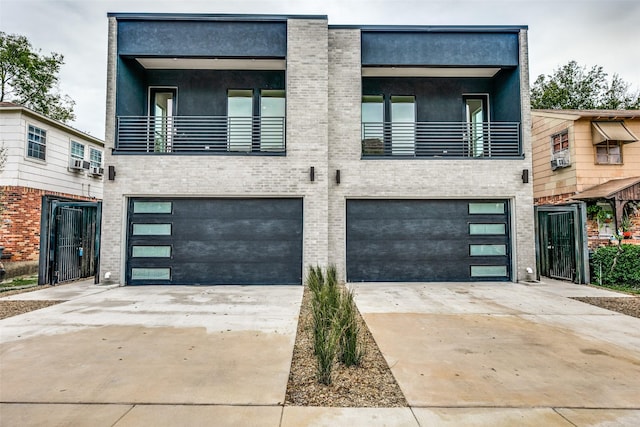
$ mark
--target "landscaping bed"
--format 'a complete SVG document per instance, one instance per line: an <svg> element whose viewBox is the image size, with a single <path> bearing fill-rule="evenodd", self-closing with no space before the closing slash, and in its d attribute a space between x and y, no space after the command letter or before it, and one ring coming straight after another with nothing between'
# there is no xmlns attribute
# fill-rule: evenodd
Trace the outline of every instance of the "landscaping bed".
<svg viewBox="0 0 640 427"><path fill-rule="evenodd" d="M358 312L358 320L363 336L365 354L359 366L346 367L336 362L333 369L333 380L329 386L318 383L316 360L313 349L311 295L309 288L305 286L298 325L285 401L285 405L298 406L350 407L402 407L408 405L375 341Z"/></svg>
<svg viewBox="0 0 640 427"><path fill-rule="evenodd" d="M635 317L640 318L640 297L574 297L573 299L593 305L606 309L614 311Z"/></svg>

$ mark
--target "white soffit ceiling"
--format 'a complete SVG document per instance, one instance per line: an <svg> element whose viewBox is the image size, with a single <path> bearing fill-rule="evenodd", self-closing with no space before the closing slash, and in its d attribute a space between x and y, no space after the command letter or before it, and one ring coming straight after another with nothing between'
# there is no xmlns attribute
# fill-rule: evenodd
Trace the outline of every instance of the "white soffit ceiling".
<svg viewBox="0 0 640 427"><path fill-rule="evenodd" d="M418 67L362 67L362 77L493 77L501 68L440 68Z"/></svg>
<svg viewBox="0 0 640 427"><path fill-rule="evenodd" d="M229 59L207 58L135 58L145 69L192 69L215 70L286 70L286 61L278 59Z"/></svg>

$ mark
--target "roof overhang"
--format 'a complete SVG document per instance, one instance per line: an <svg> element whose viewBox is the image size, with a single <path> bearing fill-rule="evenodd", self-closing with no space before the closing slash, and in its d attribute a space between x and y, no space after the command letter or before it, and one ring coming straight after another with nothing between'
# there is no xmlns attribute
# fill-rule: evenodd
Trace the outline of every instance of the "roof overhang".
<svg viewBox="0 0 640 427"><path fill-rule="evenodd" d="M491 78L500 71L500 68L480 67L475 68L437 67L410 67L376 66L366 66L362 68L362 77L439 77L458 78Z"/></svg>
<svg viewBox="0 0 640 427"><path fill-rule="evenodd" d="M629 143L638 141L638 138L634 135L631 132L622 121L592 121L592 141L594 145L607 141L619 141L625 143Z"/></svg>
<svg viewBox="0 0 640 427"><path fill-rule="evenodd" d="M164 69L217 70L286 70L286 60L282 59L233 58L182 58L160 57L136 57L136 60L146 69L155 69L159 70Z"/></svg>
<svg viewBox="0 0 640 427"><path fill-rule="evenodd" d="M629 193L635 194L637 190L640 191L640 176L627 178L610 180L602 184L592 187L573 196L572 198L576 200L607 199L620 198L621 193L628 189L635 190ZM635 200L634 196L630 198L624 197L621 199L630 200Z"/></svg>

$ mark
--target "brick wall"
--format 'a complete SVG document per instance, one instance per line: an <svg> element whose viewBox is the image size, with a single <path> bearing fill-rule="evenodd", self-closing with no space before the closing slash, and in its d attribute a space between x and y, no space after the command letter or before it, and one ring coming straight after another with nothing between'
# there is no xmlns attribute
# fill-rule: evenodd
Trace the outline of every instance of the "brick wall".
<svg viewBox="0 0 640 427"><path fill-rule="evenodd" d="M552 205L563 204L567 203L570 198L574 196L574 193L565 193L561 194L536 198L534 199L534 203L536 206L543 205Z"/></svg>
<svg viewBox="0 0 640 427"><path fill-rule="evenodd" d="M440 160L361 160L360 119L361 100L360 31L356 29L328 29L326 20L291 19L287 25L287 136L287 155L281 157L224 156L133 156L111 155L115 130L116 22L110 18L105 165L114 165L117 173L115 181L105 181L101 254L101 277L109 270L113 279L123 284L126 236L126 199L134 196L201 197L300 197L304 199L303 264L308 265L334 263L342 277L345 271L346 233L346 200L350 198L501 198L510 200L512 209L512 232L515 247L514 279L526 277L525 268L535 266L532 183L523 184L521 179L522 169L532 169L526 40L526 32L521 33L522 137L525 159L500 160ZM315 180L310 182L308 169L314 166ZM336 170L341 170L341 184L335 182Z"/></svg>
<svg viewBox="0 0 640 427"><path fill-rule="evenodd" d="M589 249L594 249L601 246L605 246L617 244L617 240L611 240L611 236L604 236L600 235L597 219L587 219L586 223ZM640 210L630 215L631 223L630 231L632 236L623 239L622 244L633 244L640 245ZM610 226L613 229L616 225L612 222Z"/></svg>
<svg viewBox="0 0 640 427"><path fill-rule="evenodd" d="M100 275L110 272L114 281L124 283L125 273L124 269L126 237L126 202L129 197L159 196L164 197L298 197L303 199L303 231L303 265L326 265L328 253L327 199L329 177L327 171L328 143L327 95L328 77L327 21L318 19L289 19L287 26L286 121L286 156L155 156L113 155L109 147L114 147L115 121L115 91L117 26L113 17L110 21L109 46L105 166L114 165L117 174L114 181L104 181L104 191ZM309 178L309 168L315 167L315 179L312 183Z"/></svg>
<svg viewBox="0 0 640 427"><path fill-rule="evenodd" d="M11 254L10 262L31 261L38 261L39 255L41 210L42 196L49 195L69 199L93 201L93 199L80 197L74 195L25 187L9 186L2 186L1 190L0 203L3 209L2 214L2 223L0 227L0 246L5 246L4 255Z"/></svg>
<svg viewBox="0 0 640 427"><path fill-rule="evenodd" d="M360 34L358 30L341 29L329 31L330 72L329 87L329 187L330 262L335 263L339 272L345 272L346 254L346 200L354 198L395 199L435 199L498 198L509 199L511 206L512 232L515 255L513 261L513 276L515 280L522 280L527 277L526 268L536 268L533 203L533 187L531 182L524 184L521 178L523 168L531 171L531 122L529 112L527 46L526 31L520 35L521 60L522 124L522 139L525 158L512 160L491 160L487 159L461 160L410 159L400 162L395 159L361 160L360 110L361 94ZM341 184L335 184L335 170L341 170Z"/></svg>

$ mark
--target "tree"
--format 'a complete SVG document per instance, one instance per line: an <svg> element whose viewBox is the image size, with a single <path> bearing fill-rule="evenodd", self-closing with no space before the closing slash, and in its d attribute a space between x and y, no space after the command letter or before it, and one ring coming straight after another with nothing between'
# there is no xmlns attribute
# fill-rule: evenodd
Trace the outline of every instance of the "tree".
<svg viewBox="0 0 640 427"><path fill-rule="evenodd" d="M50 56L42 55L39 50L35 50L27 38L23 36L6 34L0 31L0 101L10 101L32 109L54 119L67 122L75 118L73 111L74 101L66 95L61 95L58 91L58 74L63 63L63 56L52 52Z"/></svg>
<svg viewBox="0 0 640 427"><path fill-rule="evenodd" d="M531 107L538 109L640 109L640 91L634 92L630 90L631 85L615 74L609 82L602 66L593 66L588 72L586 67L578 65L577 61L570 61L569 63L555 70L553 75L539 75L531 90Z"/></svg>

